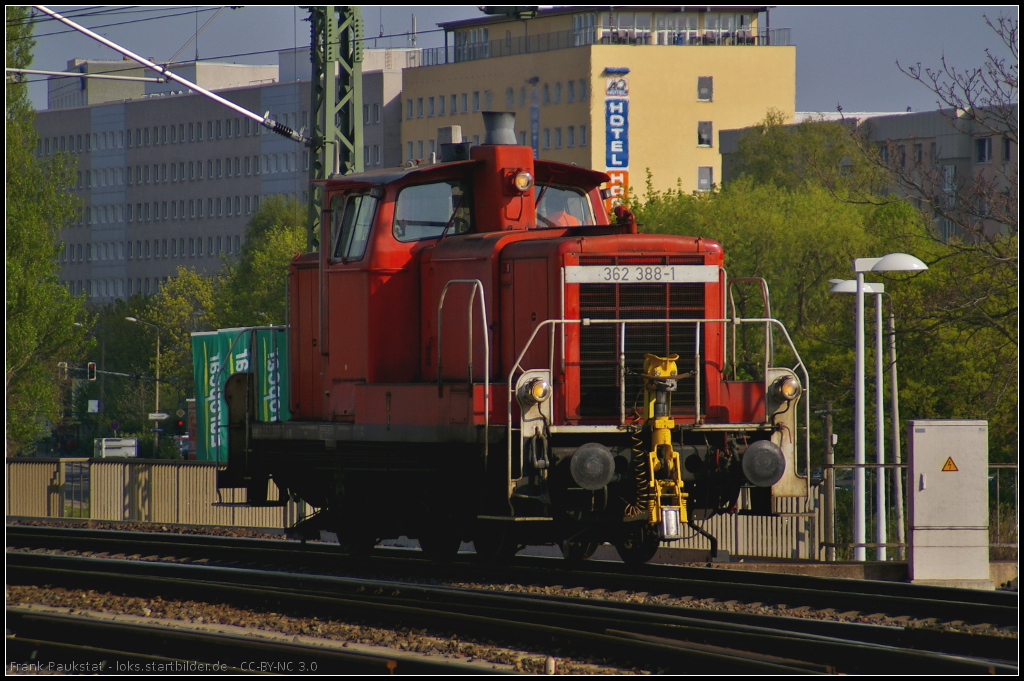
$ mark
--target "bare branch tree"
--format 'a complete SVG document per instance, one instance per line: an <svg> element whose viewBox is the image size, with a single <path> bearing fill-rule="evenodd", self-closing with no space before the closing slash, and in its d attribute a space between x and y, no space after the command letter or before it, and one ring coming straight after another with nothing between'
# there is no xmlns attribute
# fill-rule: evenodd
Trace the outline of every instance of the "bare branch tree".
<svg viewBox="0 0 1024 681"><path fill-rule="evenodd" d="M1011 60L999 57L987 49L985 64L979 68L961 70L949 65L943 56L941 68L933 70L918 64L905 68L897 62L901 71L934 93L941 112L951 127L950 132L969 137L971 163L968 172L952 163L941 163L944 158L962 155L964 150L944 149L935 142L927 149L912 140L884 141L873 156L893 177L901 192L932 213L941 225L935 236L949 242L951 236L959 236L965 248L983 248L997 262L1009 265L1017 278L1017 252L1015 240L1018 231L1017 202L1018 165L1018 20L1000 17L994 22L985 16L986 21L1010 52Z"/></svg>
<svg viewBox="0 0 1024 681"><path fill-rule="evenodd" d="M1007 60L986 49L986 61L980 68L959 69L942 60L941 69L896 65L902 72L936 94L939 111L932 114L914 114L914 125L903 124L901 115L864 120L851 128L851 137L864 156L888 174L893 188L929 217L930 230L926 237L935 247L921 246L954 275L948 282L948 290L928 301L926 317L966 327L993 329L1017 347L1018 213L1018 20L1000 16L996 21L984 18L1012 56Z"/></svg>

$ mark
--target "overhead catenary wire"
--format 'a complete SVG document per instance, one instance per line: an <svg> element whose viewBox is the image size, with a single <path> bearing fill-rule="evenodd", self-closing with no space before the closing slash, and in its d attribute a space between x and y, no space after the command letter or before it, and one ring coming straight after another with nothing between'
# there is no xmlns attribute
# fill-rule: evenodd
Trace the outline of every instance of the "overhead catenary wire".
<svg viewBox="0 0 1024 681"><path fill-rule="evenodd" d="M187 12L181 12L155 17L149 17L99 25L91 28L95 29L109 28L158 20L190 15L194 13L192 9ZM74 28L69 30L55 31L51 33L44 33L21 39L23 40L41 38L74 33ZM198 10L203 12L214 11L214 7L203 10ZM41 23L39 22L28 22L31 23ZM73 17L77 19L82 17Z"/></svg>
<svg viewBox="0 0 1024 681"><path fill-rule="evenodd" d="M281 135L305 144L310 144L309 138L298 133L287 126L272 119L268 113L263 116L256 114L173 73L166 68L142 57L124 48L96 33L79 25L44 6L34 6L39 10L66 24L103 44L177 82L231 109Z"/></svg>

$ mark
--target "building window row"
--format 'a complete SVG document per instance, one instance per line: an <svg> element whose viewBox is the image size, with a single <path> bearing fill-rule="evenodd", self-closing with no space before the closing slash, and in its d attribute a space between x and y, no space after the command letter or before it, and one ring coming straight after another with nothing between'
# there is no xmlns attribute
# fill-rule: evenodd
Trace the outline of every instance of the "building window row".
<svg viewBox="0 0 1024 681"><path fill-rule="evenodd" d="M113 260L136 260L218 256L222 254L234 255L241 253L242 235L230 235L218 236L125 241L64 245L61 256L63 262L87 262Z"/></svg>
<svg viewBox="0 0 1024 681"><path fill-rule="evenodd" d="M38 138L36 156L44 156L59 152L87 153L109 149L132 148L245 137L270 133L269 129L248 118L234 118L221 120L156 126L141 128ZM298 112L271 115L274 120L279 120L292 129L307 127L307 111L302 111L300 120ZM379 105L373 105L377 111L376 116L379 123Z"/></svg>
<svg viewBox="0 0 1024 681"><path fill-rule="evenodd" d="M296 171L300 170L298 152L284 153L192 161L167 164L155 164L97 171L85 171L84 175L79 172L78 183L79 188L88 188L105 184L125 184L124 177L129 185L169 182L207 180ZM309 170L309 152L302 152L301 162L303 170Z"/></svg>
<svg viewBox="0 0 1024 681"><path fill-rule="evenodd" d="M380 104L376 103L370 104L368 103L363 105L363 121L364 125L377 124L381 123L380 112Z"/></svg>
<svg viewBox="0 0 1024 681"><path fill-rule="evenodd" d="M548 83L543 83L541 87L541 105L561 104L563 100L563 91L566 103L573 103L577 101L586 101L588 97L588 81L584 79L566 81L564 88L562 82ZM525 87L520 87L520 106L526 106L527 92ZM508 99L508 91L505 98Z"/></svg>
<svg viewBox="0 0 1024 681"><path fill-rule="evenodd" d="M494 109L494 92L487 90L455 94L413 98L406 98L406 119L462 114ZM544 83L541 88L540 102L544 104L557 104L563 102L563 91L567 103L586 100L588 96L588 81L584 79L566 81L563 88L563 82ZM515 88L510 87L505 90L505 109L516 108ZM520 87L518 107L527 107L527 87ZM364 106L364 123L368 114Z"/></svg>
<svg viewBox="0 0 1024 681"><path fill-rule="evenodd" d="M381 145L364 145L363 151L364 159L364 168L381 165L382 160Z"/></svg>
<svg viewBox="0 0 1024 681"><path fill-rule="evenodd" d="M477 112L494 109L494 93L489 90L466 93L413 98L406 99L406 119L452 115L470 113L470 103L472 103L472 112Z"/></svg>
<svg viewBox="0 0 1024 681"><path fill-rule="evenodd" d="M121 297L133 295L137 293L143 293L147 295L159 292L160 285L170 280L170 277L151 277L134 279L130 278L67 281L63 282L71 295L85 295L91 298L114 297Z"/></svg>
<svg viewBox="0 0 1024 681"><path fill-rule="evenodd" d="M587 125L566 126L564 137L562 127L546 128L542 129L542 149L555 149L580 147L587 146ZM525 130L520 132L520 143L525 145L527 134Z"/></svg>
<svg viewBox="0 0 1024 681"><path fill-rule="evenodd" d="M176 220L230 217L250 214L259 207L259 195L239 196L241 195L187 200L187 209L185 199L177 201L161 201L127 204L126 212L127 222L141 222L168 219Z"/></svg>

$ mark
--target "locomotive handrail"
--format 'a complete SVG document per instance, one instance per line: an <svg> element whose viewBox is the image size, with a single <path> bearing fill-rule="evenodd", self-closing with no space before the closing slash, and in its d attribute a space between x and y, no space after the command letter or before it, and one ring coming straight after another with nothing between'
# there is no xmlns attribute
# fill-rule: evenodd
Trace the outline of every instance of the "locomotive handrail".
<svg viewBox="0 0 1024 681"><path fill-rule="evenodd" d="M576 319L570 320L564 319L548 319L543 321L536 326L517 357L509 372L507 382L507 437L507 476L511 481L512 465L512 407L514 396L513 380L517 370L525 371L521 366L522 361L541 328L550 325L563 324L580 324L582 320ZM553 357L549 357L549 365L553 365ZM549 371L553 371L553 366L549 366Z"/></svg>
<svg viewBox="0 0 1024 681"><path fill-rule="evenodd" d="M439 397L443 395L442 350L442 314L445 298L449 287L454 284L470 284L472 288L467 308L468 312L468 375L467 380L471 390L473 385L473 305L478 289L480 293L480 304L484 333L484 408L484 470L488 465L490 394L489 377L490 372L489 329L486 307L485 292L482 282L478 279L454 279L446 283L438 302L437 325L437 376ZM472 394L469 402L472 404Z"/></svg>
<svg viewBox="0 0 1024 681"><path fill-rule="evenodd" d="M537 325L523 347L509 373L507 381L507 441L508 475L511 480L512 442L512 402L514 398L513 379L517 371L526 371L520 364L541 329L548 325L580 324L584 326L608 324L621 325L624 329L626 324L696 324L699 330L701 324L717 323L728 324L763 324L778 327L796 360L796 364L793 369L801 374L803 380L805 421L803 427L805 434L804 440L805 460L808 482L806 487L809 501L811 493L809 481L810 469L810 394L809 377L806 366L799 354L787 330L781 321L769 317L753 318L734 318L730 319L578 319L548 319ZM766 365L763 380L765 395L768 395L768 374ZM553 358L549 358L549 371L553 371ZM699 387L698 388L697 418L699 419ZM697 379L699 385L699 373Z"/></svg>
<svg viewBox="0 0 1024 681"><path fill-rule="evenodd" d="M735 297L732 293L732 285L736 282L758 282L760 286L765 317L772 318L770 306L770 293L767 282L763 277L738 277L728 281L726 294L732 314L733 319L736 320ZM765 348L765 368L773 364L774 356L770 335L766 333ZM736 335L734 332L731 347L733 379L736 379Z"/></svg>

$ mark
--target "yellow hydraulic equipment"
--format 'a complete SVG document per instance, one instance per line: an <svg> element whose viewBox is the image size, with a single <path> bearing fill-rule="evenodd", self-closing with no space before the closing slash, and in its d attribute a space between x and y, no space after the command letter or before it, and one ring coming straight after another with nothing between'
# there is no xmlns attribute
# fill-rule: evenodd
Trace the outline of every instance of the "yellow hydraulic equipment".
<svg viewBox="0 0 1024 681"><path fill-rule="evenodd" d="M678 356L674 354L664 358L646 353L642 375L645 382L645 399L644 420L650 431L650 451L641 453L645 460L637 472L643 471L643 476L637 475L638 499L646 499L646 508L649 525L661 524L662 539L677 538L680 534L680 528L688 522L686 503L687 494L683 492L679 453L673 450L671 434L675 424L671 416L671 393L676 390L678 375L676 363Z"/></svg>

